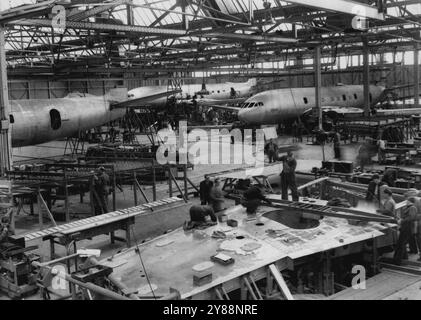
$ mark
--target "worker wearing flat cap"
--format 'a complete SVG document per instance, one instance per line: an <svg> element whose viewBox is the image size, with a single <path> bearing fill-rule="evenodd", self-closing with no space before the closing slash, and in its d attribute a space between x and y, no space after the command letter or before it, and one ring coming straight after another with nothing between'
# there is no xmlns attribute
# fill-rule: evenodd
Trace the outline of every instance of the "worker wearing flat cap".
<svg viewBox="0 0 421 320"><path fill-rule="evenodd" d="M384 183L380 181L380 178L378 174L374 174L368 186L367 192L366 195L366 200L370 202L374 202L378 204L380 203L380 187L385 184Z"/></svg>
<svg viewBox="0 0 421 320"><path fill-rule="evenodd" d="M110 179L108 175L105 171L105 168L101 166L98 170L97 174L94 175L93 180L93 187L94 191L93 198L95 211L95 215L104 214L108 212L108 196L110 192L109 186L110 184Z"/></svg>

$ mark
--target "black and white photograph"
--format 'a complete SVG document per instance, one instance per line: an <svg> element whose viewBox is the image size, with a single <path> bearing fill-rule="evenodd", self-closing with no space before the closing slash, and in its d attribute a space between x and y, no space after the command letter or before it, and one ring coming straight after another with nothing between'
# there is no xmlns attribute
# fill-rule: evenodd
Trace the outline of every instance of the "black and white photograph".
<svg viewBox="0 0 421 320"><path fill-rule="evenodd" d="M421 300L421 108L420 104L421 0L0 0L0 300L21 304L24 300L55 301L91 300L140 301L152 312L150 319L268 319L270 307L276 312L295 301L360 300Z"/></svg>

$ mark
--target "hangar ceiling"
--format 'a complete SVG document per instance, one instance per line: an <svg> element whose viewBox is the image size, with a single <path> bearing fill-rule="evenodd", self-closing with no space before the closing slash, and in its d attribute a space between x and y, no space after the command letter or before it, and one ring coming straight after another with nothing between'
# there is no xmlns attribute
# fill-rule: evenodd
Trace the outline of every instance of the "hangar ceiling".
<svg viewBox="0 0 421 320"><path fill-rule="evenodd" d="M420 41L421 5L418 0L359 0L312 1L300 0L287 2L275 0L117 0L100 2L91 0L39 1L11 0L8 7L2 7L0 18L5 30L8 70L9 78L45 77L60 78L75 78L88 76L115 77L127 72L164 76L175 72L245 68L253 68L257 63L313 58L312 47L321 46L323 57L349 56L362 54L364 39L367 39L372 54L401 51L414 50L414 45ZM62 5L66 11L66 26L63 32L52 26L52 7ZM369 17L366 30L356 30L353 23L365 23L354 19L362 12Z"/></svg>

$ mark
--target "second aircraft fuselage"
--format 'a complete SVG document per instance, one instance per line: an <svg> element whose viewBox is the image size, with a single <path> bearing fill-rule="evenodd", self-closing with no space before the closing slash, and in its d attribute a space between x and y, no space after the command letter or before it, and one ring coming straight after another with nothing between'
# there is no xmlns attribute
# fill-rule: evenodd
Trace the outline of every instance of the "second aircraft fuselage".
<svg viewBox="0 0 421 320"><path fill-rule="evenodd" d="M247 98L251 96L253 88L256 84L256 80L251 78L248 82L240 83L231 83L231 82L216 84L209 84L205 86L205 90L203 90L202 84L193 84L180 86L182 91L178 96L179 98L188 100L196 97L197 102L202 99L225 100L232 98L235 91L235 98ZM166 86L146 86L133 89L129 91L129 98L138 98L144 96L162 93L172 90ZM166 105L167 97L148 102L148 105L155 106L162 106Z"/></svg>
<svg viewBox="0 0 421 320"><path fill-rule="evenodd" d="M311 88L288 88L265 91L255 95L242 104L242 107L238 114L239 120L245 123L254 125L271 124L276 124L299 117L316 106L315 87ZM349 108L362 108L364 104L364 95L363 86L359 85L342 85L344 86L326 87L322 87L322 106L327 106ZM370 97L372 103L376 103L382 95L384 88L380 86L370 86Z"/></svg>

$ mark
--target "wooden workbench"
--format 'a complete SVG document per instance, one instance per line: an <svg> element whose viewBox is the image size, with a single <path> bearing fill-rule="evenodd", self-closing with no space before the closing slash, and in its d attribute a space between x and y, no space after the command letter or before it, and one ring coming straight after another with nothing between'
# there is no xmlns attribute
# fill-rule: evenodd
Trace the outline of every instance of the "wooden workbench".
<svg viewBox="0 0 421 320"><path fill-rule="evenodd" d="M173 197L149 203L100 215L80 220L50 228L35 232L28 233L24 235L17 235L10 237L16 240L24 239L27 242L39 239L50 242L50 253L51 259L55 259L55 245L58 244L65 246L69 250L68 246L73 243L76 250L76 242L82 240L105 234L110 234L112 244L115 240L124 241L130 247L131 245L130 228L135 222L135 217L152 213L184 202L183 200L177 197ZM117 230L124 230L126 234L126 238L122 239L115 236L114 233Z"/></svg>

